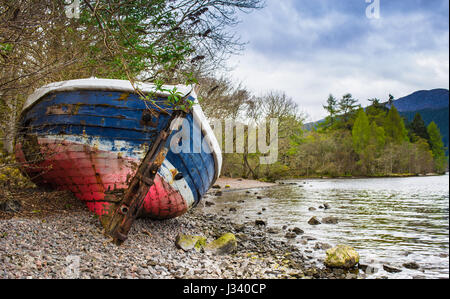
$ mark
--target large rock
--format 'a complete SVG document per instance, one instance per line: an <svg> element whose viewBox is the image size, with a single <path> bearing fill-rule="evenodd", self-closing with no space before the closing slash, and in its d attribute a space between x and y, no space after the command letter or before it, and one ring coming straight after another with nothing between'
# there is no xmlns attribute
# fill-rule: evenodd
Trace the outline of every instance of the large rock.
<svg viewBox="0 0 450 299"><path fill-rule="evenodd" d="M315 216L311 218L308 222L308 224L313 225L318 225L322 223L320 222Z"/></svg>
<svg viewBox="0 0 450 299"><path fill-rule="evenodd" d="M176 244L177 248L179 248L185 251L189 251L193 249L194 249L198 252L200 252L203 247L205 246L206 242L206 238L201 236L196 236L179 234L176 238Z"/></svg>
<svg viewBox="0 0 450 299"><path fill-rule="evenodd" d="M345 245L337 245L336 247L328 249L326 252L326 258L324 263L327 267L334 268L345 268L347 269L352 268L359 263L359 255L352 246Z"/></svg>
<svg viewBox="0 0 450 299"><path fill-rule="evenodd" d="M235 235L231 233L226 233L219 238L209 243L203 247L204 251L210 253L212 253L218 255L228 254L234 252L237 248L237 243Z"/></svg>

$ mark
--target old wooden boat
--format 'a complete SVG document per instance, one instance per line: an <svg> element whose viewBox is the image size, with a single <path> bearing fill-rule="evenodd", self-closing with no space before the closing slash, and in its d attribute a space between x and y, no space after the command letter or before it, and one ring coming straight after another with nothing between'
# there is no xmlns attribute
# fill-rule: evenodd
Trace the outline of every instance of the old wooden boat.
<svg viewBox="0 0 450 299"><path fill-rule="evenodd" d="M23 165L23 171L39 186L72 191L76 197L85 202L90 210L99 215L105 227L113 237L124 241L132 222L137 217L149 217L159 219L173 218L181 215L198 204L203 196L219 176L222 162L220 147L197 101L195 92L191 86L166 86L158 91L154 85L141 83L132 84L128 81L90 78L53 83L37 90L28 98L21 113L16 142L16 157ZM194 102L191 109L178 110L171 107L168 100L175 87L180 97ZM150 95L156 98L156 102L143 101L143 95ZM194 148L199 141L194 138L201 138L200 147ZM180 151L180 145L184 142L190 142L189 146L183 145Z"/></svg>

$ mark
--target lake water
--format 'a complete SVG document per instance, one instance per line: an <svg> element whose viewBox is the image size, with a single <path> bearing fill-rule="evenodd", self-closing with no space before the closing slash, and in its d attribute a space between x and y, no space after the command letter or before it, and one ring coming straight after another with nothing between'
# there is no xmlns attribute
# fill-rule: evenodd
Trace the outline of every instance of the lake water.
<svg viewBox="0 0 450 299"><path fill-rule="evenodd" d="M377 273L367 276L371 278L385 277L392 278L449 278L449 174L444 176L435 176L399 178L349 179L324 179L294 180L286 182L294 185L282 185L265 189L255 189L249 194L244 191L224 192L223 196L211 198L217 204L206 209L213 213L224 213L242 222L262 219L266 221L269 227L281 227L285 225L301 228L306 233L289 242L296 243L316 260L325 258L324 250L312 250L317 241L332 245L345 244L353 246L359 253L363 264L369 264L377 269ZM314 215L319 219L329 216L338 217L338 224L321 224L313 227L306 222ZM415 262L421 266L419 270L408 270L401 265L408 262ZM391 274L383 270L383 265L389 265L401 269L400 273ZM318 240L309 241L306 245L301 243L302 236L309 236ZM319 209L325 202L329 205L330 209ZM230 205L238 210L234 213L228 212ZM276 236L284 241L284 232ZM309 207L315 207L316 211L310 211ZM257 200L257 196L264 197Z"/></svg>

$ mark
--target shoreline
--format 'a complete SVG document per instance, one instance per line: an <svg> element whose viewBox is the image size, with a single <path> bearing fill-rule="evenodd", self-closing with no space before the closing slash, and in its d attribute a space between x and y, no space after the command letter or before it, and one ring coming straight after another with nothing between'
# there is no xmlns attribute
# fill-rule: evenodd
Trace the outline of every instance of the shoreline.
<svg viewBox="0 0 450 299"><path fill-rule="evenodd" d="M259 189L273 187L278 185L277 183L263 182L257 180L245 179L241 178L237 178L220 177L214 184L213 188L212 188L207 192L211 192L215 190L228 191L235 191L251 189ZM216 187L220 186L220 188Z"/></svg>
<svg viewBox="0 0 450 299"><path fill-rule="evenodd" d="M299 279L323 278L334 279L365 278L365 274L356 274L357 269L351 271L315 266L317 261L311 259L307 254L287 240L281 241L274 239L266 227L251 222L239 223L229 218L207 213L200 205L182 216L171 220L157 221L146 219L137 219L130 232L128 240L120 247L113 244L102 234L102 228L98 219L82 205L77 204L77 198L67 196L61 198L61 204L66 207L71 206L70 210L38 215L28 214L17 215L9 218L0 217L0 278L67 278L68 260L75 258L79 260L79 278L118 278L185 279ZM192 251L186 252L176 247L175 241L178 234L198 235L205 236L209 242L225 233L231 233L237 237L237 249L234 253L226 255L214 255ZM60 196L62 192L46 192L47 196L55 197ZM236 190L243 181L237 181L228 190ZM266 183L257 182L255 188L269 187Z"/></svg>
<svg viewBox="0 0 450 299"><path fill-rule="evenodd" d="M319 176L321 175L307 176L298 176L282 178L275 181L275 183L271 182L264 182L257 180L248 179L244 181L250 182L254 182L264 184L270 184L264 187L274 186L278 184L278 182L294 180L305 180L328 179L365 179L388 178L398 178L421 177L425 177L444 176L448 174L448 171L442 174L435 173L421 174L397 174L385 175L363 176L352 175L346 176L331 176L327 175ZM237 180L244 180L237 178L234 179L226 178L224 179ZM221 179L223 178L219 178L218 181ZM246 189L253 188L251 187Z"/></svg>
<svg viewBox="0 0 450 299"><path fill-rule="evenodd" d="M232 191L238 191L250 189L261 189L273 187L278 186L283 182L295 180L302 180L335 179L366 179L389 178L399 178L422 177L444 176L449 173L447 172L443 174L432 173L426 174L393 174L389 175L369 176L304 176L284 178L277 180L274 182L264 182L259 180L251 179L235 178L223 177L219 177L212 188L207 192L212 194L215 190L219 190L223 192Z"/></svg>

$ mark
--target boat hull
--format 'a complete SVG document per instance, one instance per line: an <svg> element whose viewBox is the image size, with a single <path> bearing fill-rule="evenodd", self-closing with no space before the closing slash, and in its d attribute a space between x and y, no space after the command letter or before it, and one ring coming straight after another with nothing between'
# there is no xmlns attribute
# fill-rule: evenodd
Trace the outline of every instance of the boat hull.
<svg viewBox="0 0 450 299"><path fill-rule="evenodd" d="M16 144L16 158L24 164L23 171L39 186L72 191L76 197L85 202L90 210L101 216L107 214L110 206L117 201L117 194L123 193L128 187L146 154L162 129L167 126L170 119L170 111L163 105L149 113L148 104L133 93L110 90L67 90L47 93L37 100L21 114L21 125ZM207 146L196 152L191 146L190 151L182 152L175 151L169 146L166 157L154 179L154 183L145 197L140 216L158 219L174 218L181 215L197 204L218 176L217 154ZM184 122L189 126L189 136L193 138L196 131L201 132L201 138L205 137L206 131L202 129L203 124L196 120L196 115L192 113L186 116ZM169 138L169 143L181 133L182 127L175 129ZM191 96L191 100L195 101L195 97ZM165 99L160 98L162 104Z"/></svg>

